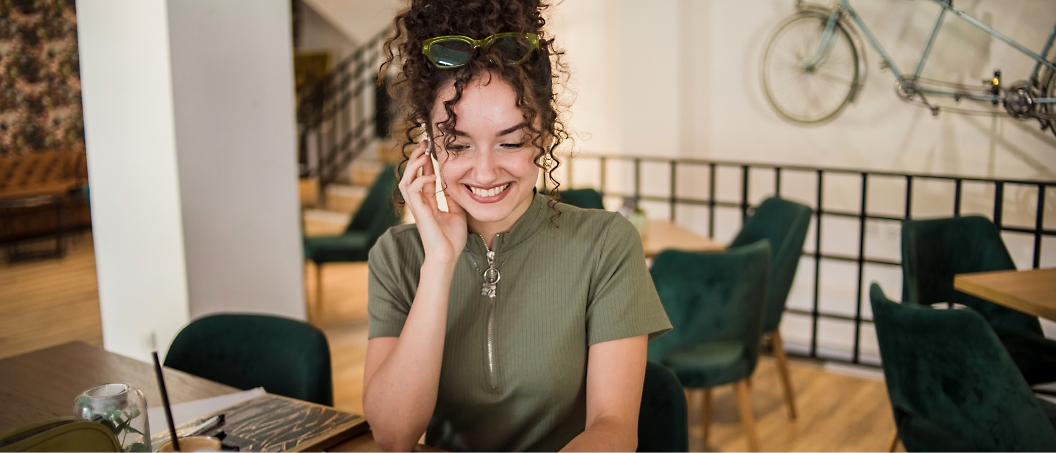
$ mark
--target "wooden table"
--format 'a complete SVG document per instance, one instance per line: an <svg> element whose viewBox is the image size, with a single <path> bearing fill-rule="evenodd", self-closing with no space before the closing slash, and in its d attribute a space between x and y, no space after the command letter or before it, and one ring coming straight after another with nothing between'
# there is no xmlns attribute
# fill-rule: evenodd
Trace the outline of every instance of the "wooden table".
<svg viewBox="0 0 1056 453"><path fill-rule="evenodd" d="M1032 315L1056 321L1056 268L1030 270L986 272L954 275L954 288L959 291L971 295Z"/></svg>
<svg viewBox="0 0 1056 453"><path fill-rule="evenodd" d="M82 391L107 382L126 382L142 390L150 407L161 406L160 397L152 365L115 354L82 342L73 342L0 360L0 432L25 424L51 418L72 415L74 400ZM240 390L166 367L165 378L171 405L238 392ZM368 431L329 449L329 451L381 451Z"/></svg>
<svg viewBox="0 0 1056 453"><path fill-rule="evenodd" d="M724 246L710 239L702 237L691 231L673 222L667 220L649 219L647 235L642 239L646 258L652 258L664 249L674 249L694 251L724 251Z"/></svg>

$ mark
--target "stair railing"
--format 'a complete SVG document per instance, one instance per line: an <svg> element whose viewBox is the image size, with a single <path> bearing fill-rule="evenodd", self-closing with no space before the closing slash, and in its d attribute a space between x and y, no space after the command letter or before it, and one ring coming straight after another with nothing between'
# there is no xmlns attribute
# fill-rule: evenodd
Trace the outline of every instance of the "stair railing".
<svg viewBox="0 0 1056 453"><path fill-rule="evenodd" d="M298 135L298 157L300 177L318 178L320 195L324 197L326 186L336 181L346 173L351 162L368 149L378 135L378 131L388 129L375 125L378 118L378 89L376 85L376 76L382 53L382 43L391 34L391 30L386 29L376 35L338 64L320 80L302 91L297 109ZM388 114L381 117L387 122Z"/></svg>

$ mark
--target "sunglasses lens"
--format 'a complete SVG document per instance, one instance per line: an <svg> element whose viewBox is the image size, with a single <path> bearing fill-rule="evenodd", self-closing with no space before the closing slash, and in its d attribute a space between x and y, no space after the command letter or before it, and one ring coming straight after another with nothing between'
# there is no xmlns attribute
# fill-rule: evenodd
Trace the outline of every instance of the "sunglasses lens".
<svg viewBox="0 0 1056 453"><path fill-rule="evenodd" d="M531 44L522 36L505 36L496 38L492 46L505 63L510 64L518 63L524 60L531 50Z"/></svg>
<svg viewBox="0 0 1056 453"><path fill-rule="evenodd" d="M473 47L471 44L460 40L454 39L434 42L429 48L429 58L439 67L455 67L463 65L468 61L473 51Z"/></svg>

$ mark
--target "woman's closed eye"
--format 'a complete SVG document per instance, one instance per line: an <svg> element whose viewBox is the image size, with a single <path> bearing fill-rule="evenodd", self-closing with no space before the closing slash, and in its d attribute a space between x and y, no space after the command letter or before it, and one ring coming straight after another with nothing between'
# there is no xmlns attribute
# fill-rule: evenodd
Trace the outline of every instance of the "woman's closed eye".
<svg viewBox="0 0 1056 453"><path fill-rule="evenodd" d="M454 143L447 146L446 149L448 152L455 153L459 153L469 149L470 146L466 144Z"/></svg>
<svg viewBox="0 0 1056 453"><path fill-rule="evenodd" d="M501 148L509 150L517 150L522 148L526 145L526 141L522 141L518 142L512 143L506 143L500 144Z"/></svg>

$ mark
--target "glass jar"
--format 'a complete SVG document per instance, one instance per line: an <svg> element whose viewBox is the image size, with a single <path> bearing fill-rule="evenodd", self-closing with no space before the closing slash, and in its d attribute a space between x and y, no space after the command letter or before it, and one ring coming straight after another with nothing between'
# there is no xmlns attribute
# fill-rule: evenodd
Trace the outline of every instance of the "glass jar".
<svg viewBox="0 0 1056 453"><path fill-rule="evenodd" d="M122 383L111 383L101 385L87 390L76 398L73 412L75 417L106 425L115 435L125 452L151 452L150 435L146 411L147 407L145 397L141 391L128 384Z"/></svg>

